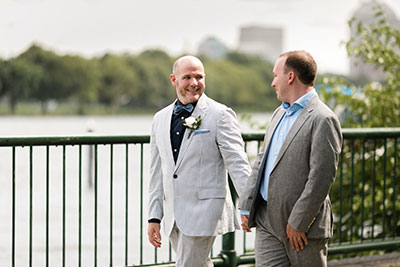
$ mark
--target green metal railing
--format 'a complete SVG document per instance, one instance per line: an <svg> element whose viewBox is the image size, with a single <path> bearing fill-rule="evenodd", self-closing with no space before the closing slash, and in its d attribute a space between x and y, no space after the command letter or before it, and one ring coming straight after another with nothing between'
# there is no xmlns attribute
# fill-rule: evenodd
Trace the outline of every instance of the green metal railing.
<svg viewBox="0 0 400 267"><path fill-rule="evenodd" d="M343 129L344 142L340 158L337 181L332 187L331 196L335 218L335 231L329 249L330 255L343 253L377 249L395 249L400 247L400 227L398 215L400 210L399 183L399 147L400 133L399 128L375 128L371 129Z"/></svg>
<svg viewBox="0 0 400 267"><path fill-rule="evenodd" d="M146 235L147 187L149 159L149 136L75 136L71 137L16 137L0 138L0 154L3 160L0 164L2 206L6 208L1 211L0 234L3 241L0 251L0 265L25 266L173 266L174 257L167 237L163 237L163 249L154 249L148 244ZM400 128L371 129L343 129L344 142L339 164L337 180L330 191L335 218L334 234L329 247L329 254L344 253L375 249L394 249L400 247L400 235L399 214L400 209L399 184L399 148ZM215 266L235 266L247 263L254 263L253 244L254 234L239 233L228 234L218 239L212 253ZM258 153L263 140L264 134L243 134L250 160Z"/></svg>

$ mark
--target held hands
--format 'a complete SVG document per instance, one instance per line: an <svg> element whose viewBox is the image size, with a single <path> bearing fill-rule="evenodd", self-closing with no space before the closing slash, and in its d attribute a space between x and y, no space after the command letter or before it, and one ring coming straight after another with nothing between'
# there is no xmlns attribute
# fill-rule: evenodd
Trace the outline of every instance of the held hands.
<svg viewBox="0 0 400 267"><path fill-rule="evenodd" d="M160 228L160 224L158 223L149 223L148 226L148 234L149 242L155 247L160 248L161 246L161 239Z"/></svg>
<svg viewBox="0 0 400 267"><path fill-rule="evenodd" d="M248 220L249 216L247 215L241 215L241 220L242 224L241 222L242 229L246 232L251 232L251 230L248 226Z"/></svg>
<svg viewBox="0 0 400 267"><path fill-rule="evenodd" d="M292 249L296 249L296 251L298 251L303 250L305 245L308 245L308 241L306 236L304 232L299 231L295 229L289 224L287 224L286 230L287 236L290 242Z"/></svg>

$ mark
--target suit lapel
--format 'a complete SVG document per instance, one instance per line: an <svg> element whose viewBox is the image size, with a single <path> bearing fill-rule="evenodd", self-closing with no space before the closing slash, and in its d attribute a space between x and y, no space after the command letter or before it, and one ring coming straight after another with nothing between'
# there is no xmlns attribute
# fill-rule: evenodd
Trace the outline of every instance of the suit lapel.
<svg viewBox="0 0 400 267"><path fill-rule="evenodd" d="M194 135L193 133L192 133L189 138L190 130L186 128L185 132L181 145L177 161L176 160L175 171L176 171L180 165L193 139ZM203 92L203 94L198 101L196 107L191 116L196 117L201 116L203 122L205 116L208 105L207 106L208 98ZM201 124L200 127L201 129Z"/></svg>
<svg viewBox="0 0 400 267"><path fill-rule="evenodd" d="M315 104L319 101L318 97L314 97L309 103L302 111L301 113L292 126L287 135L276 159L274 166L271 171L272 172L275 168L281 159L287 149L303 125L309 118L313 110L314 110Z"/></svg>
<svg viewBox="0 0 400 267"><path fill-rule="evenodd" d="M277 126L281 120L285 112L283 108L280 108L275 116L275 118L270 124L268 127L268 130L264 139L266 143L266 144L264 147L264 158L268 157L267 156L266 153L270 144L271 140Z"/></svg>
<svg viewBox="0 0 400 267"><path fill-rule="evenodd" d="M263 179L265 170L266 162L268 156L268 152L272 137L274 133L277 126L284 115L285 114L285 110L281 107L275 112L277 113L273 115L273 118L267 128L267 130L265 134L264 143L264 155L260 167L257 180L256 191L255 189L253 198L256 199L259 191L261 182Z"/></svg>
<svg viewBox="0 0 400 267"><path fill-rule="evenodd" d="M168 161L170 165L170 166L174 166L175 164L173 156L171 140L170 136L170 132L172 115L174 105L174 101L167 109L164 117L162 123L161 121L162 126L161 129L165 129L165 133L161 135L163 136L163 141L162 143L166 145L166 148L168 156Z"/></svg>

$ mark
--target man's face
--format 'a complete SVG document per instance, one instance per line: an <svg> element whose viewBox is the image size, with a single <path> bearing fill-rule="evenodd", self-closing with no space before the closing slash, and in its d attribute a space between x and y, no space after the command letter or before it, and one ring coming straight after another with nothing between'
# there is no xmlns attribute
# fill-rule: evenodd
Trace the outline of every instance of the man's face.
<svg viewBox="0 0 400 267"><path fill-rule="evenodd" d="M274 78L271 85L276 90L277 98L280 101L285 102L289 102L289 90L288 85L289 77L289 73L284 74L284 66L286 58L287 57L279 57L276 62L274 66L273 71Z"/></svg>
<svg viewBox="0 0 400 267"><path fill-rule="evenodd" d="M185 105L191 103L198 101L198 100L203 93L205 89L205 75L204 70L202 66L199 62L189 59L184 61L180 63L178 69L175 74L171 74L170 78L172 84L176 89L178 99Z"/></svg>

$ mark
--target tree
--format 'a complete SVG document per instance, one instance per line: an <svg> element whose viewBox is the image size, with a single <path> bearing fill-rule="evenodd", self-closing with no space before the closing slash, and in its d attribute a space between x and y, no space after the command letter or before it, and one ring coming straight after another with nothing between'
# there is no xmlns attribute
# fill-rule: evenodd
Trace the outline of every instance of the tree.
<svg viewBox="0 0 400 267"><path fill-rule="evenodd" d="M172 72L173 59L168 56L165 52L158 50L146 50L136 57L135 62L130 61L130 65L140 74L141 81L140 86L140 98L143 99L148 106L155 109L159 109L171 103L176 98L176 94L175 90L172 86L169 77Z"/></svg>
<svg viewBox="0 0 400 267"><path fill-rule="evenodd" d="M263 80L259 74L254 69L243 66L224 60L207 61L207 69L206 71L208 74L206 78L207 86L206 92L212 97L223 103L236 108L250 108L254 105L263 106L263 100L265 100L265 96L268 91L269 87Z"/></svg>
<svg viewBox="0 0 400 267"><path fill-rule="evenodd" d="M376 82L368 83L364 86L355 85L341 78L333 77L328 77L323 81L326 85L322 90L324 97L333 104L334 108L341 111L343 126L348 127L398 127L400 124L400 32L387 21L385 13L379 5L374 7L376 12L377 22L367 26L356 18L352 18L349 22L349 27L356 31L356 37L349 40L346 45L349 56L354 56L366 62L373 64L384 71L385 75L384 83Z"/></svg>
<svg viewBox="0 0 400 267"><path fill-rule="evenodd" d="M389 23L384 12L380 6L374 6L377 22L367 25L355 18L349 20L349 25L356 33L356 37L345 43L349 55L354 56L383 70L385 74L384 83L372 82L363 86L355 85L340 77L325 77L323 81L325 86L321 88L320 96L340 114L342 125L346 127L398 127L400 123L400 31ZM391 139L377 140L367 140L362 138L347 140L343 145L342 160L345 164L340 165L339 172L349 179L343 180L342 187L338 182L333 185L331 193L334 197L338 197L343 192L343 207L339 207L337 202L333 207L335 211L342 210L345 214L341 223L336 222L336 228L340 227L343 233L353 233L342 237L341 242L361 240L366 237L381 238L387 237L386 229L394 235L400 235L400 227L391 211L400 209L400 198L398 194L394 195L391 190L395 190L398 178L395 173L399 171L399 167L394 164L398 158L398 151L396 154L396 140ZM362 214L362 206L369 208L374 207L375 217L371 214ZM385 196L391 196L394 201L385 203ZM382 221L385 225L381 228L376 228ZM339 238L334 235L333 242ZM360 167L365 165L365 171Z"/></svg>
<svg viewBox="0 0 400 267"><path fill-rule="evenodd" d="M66 69L61 57L53 52L45 50L36 45L32 45L27 51L21 54L18 58L24 59L33 64L35 68L41 71L42 75L39 85L36 89L32 91L30 95L33 99L37 99L41 102L42 112L47 113L48 104L49 100L57 100L61 101L66 99L70 94L67 87L63 85L71 78L66 76Z"/></svg>
<svg viewBox="0 0 400 267"><path fill-rule="evenodd" d="M2 95L6 96L8 99L11 113L14 114L16 109L16 105L18 101L29 96L29 92L36 90L38 87L42 74L41 70L33 67L31 63L23 59L19 58L13 58L7 61L0 61L0 71L1 89Z"/></svg>
<svg viewBox="0 0 400 267"><path fill-rule="evenodd" d="M111 106L118 107L129 104L133 99L137 97L138 91L138 83L139 78L135 72L130 68L126 61L124 57L115 55L107 54L99 60L99 63L101 75L101 84L99 90L99 98L100 102L111 105Z"/></svg>
<svg viewBox="0 0 400 267"><path fill-rule="evenodd" d="M93 102L97 100L100 83L100 71L96 60L88 60L83 58L79 56L70 56L68 55L61 58L62 65L64 76L63 82L62 86L65 93L64 96L71 98L77 102L79 107L78 113L81 114L85 113L84 108L87 103Z"/></svg>

